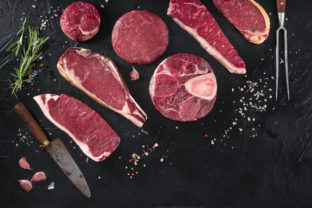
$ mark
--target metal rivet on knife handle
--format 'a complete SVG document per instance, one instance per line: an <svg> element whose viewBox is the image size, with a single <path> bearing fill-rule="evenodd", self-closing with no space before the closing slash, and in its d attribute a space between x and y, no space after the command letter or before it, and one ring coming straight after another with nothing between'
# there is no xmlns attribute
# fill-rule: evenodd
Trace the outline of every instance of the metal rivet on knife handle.
<svg viewBox="0 0 312 208"><path fill-rule="evenodd" d="M14 106L15 111L22 120L25 125L36 139L43 145L46 147L47 146L51 143L50 142L42 129L34 118L28 110L23 103L19 103Z"/></svg>

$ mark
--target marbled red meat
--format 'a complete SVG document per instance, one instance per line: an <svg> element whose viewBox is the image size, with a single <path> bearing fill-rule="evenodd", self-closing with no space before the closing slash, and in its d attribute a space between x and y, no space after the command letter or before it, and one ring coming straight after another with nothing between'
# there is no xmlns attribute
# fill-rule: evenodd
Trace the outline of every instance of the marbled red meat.
<svg viewBox="0 0 312 208"><path fill-rule="evenodd" d="M101 105L118 113L128 119L136 125L140 127L143 125L147 118L145 113L136 102L130 94L114 62L109 58L85 48L74 47L66 50L59 60L57 66L58 70L63 77L72 84L84 92Z"/></svg>
<svg viewBox="0 0 312 208"><path fill-rule="evenodd" d="M63 31L70 39L78 41L85 41L90 39L96 35L99 31L100 23L101 22L99 13L95 6L86 2L80 1L81 2L76 2L69 5L64 11L60 19L60 26Z"/></svg>
<svg viewBox="0 0 312 208"><path fill-rule="evenodd" d="M268 37L270 29L270 21L269 17L263 7L253 0L213 0L213 2L219 11L239 30L244 36L247 40L255 44L259 44L266 40Z"/></svg>
<svg viewBox="0 0 312 208"><path fill-rule="evenodd" d="M162 55L165 51L168 45L168 30L166 25L162 19L157 15L145 10L134 10L127 13L118 19L114 26L112 33L112 40L113 48L117 55L121 57L124 60L130 63L140 64L139 65L152 63Z"/></svg>
<svg viewBox="0 0 312 208"><path fill-rule="evenodd" d="M152 77L149 89L153 103L158 111L163 115L168 118L179 121L191 121L196 120L205 116L210 112L214 105L217 93L217 82L213 71L208 63L201 58L191 54L178 54L169 57L159 64Z"/></svg>
<svg viewBox="0 0 312 208"><path fill-rule="evenodd" d="M213 56L222 64L227 68L229 72L233 73L242 74L246 73L246 69L245 63L234 48L225 35L212 15L202 3L198 0L170 0L169 6L167 14L172 17L175 22L179 25L197 40L206 51Z"/></svg>
<svg viewBox="0 0 312 208"><path fill-rule="evenodd" d="M46 117L57 127L69 135L86 155L95 161L103 161L117 148L120 142L120 138L117 134L99 114L82 102L72 97L70 97L64 94L60 95L50 94L42 94L34 97L34 99L37 103Z"/></svg>

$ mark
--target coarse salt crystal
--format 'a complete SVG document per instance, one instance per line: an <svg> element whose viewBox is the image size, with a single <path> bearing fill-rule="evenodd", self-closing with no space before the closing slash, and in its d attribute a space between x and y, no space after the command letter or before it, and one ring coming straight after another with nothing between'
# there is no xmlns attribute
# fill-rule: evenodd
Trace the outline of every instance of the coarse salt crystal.
<svg viewBox="0 0 312 208"><path fill-rule="evenodd" d="M55 186L55 182L51 182L48 187L48 190L54 190Z"/></svg>

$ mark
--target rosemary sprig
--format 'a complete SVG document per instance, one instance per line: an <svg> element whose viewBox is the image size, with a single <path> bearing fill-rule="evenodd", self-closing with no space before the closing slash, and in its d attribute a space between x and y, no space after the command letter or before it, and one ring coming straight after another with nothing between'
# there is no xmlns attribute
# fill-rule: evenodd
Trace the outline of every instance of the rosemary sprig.
<svg viewBox="0 0 312 208"><path fill-rule="evenodd" d="M6 51L11 52L16 56L20 55L20 60L19 67L14 67L14 73L11 73L14 81L10 81L10 86L12 90L12 94L16 96L18 91L22 89L23 85L27 80L31 72L31 68L35 66L35 61L40 57L42 53L41 51L44 45L48 41L49 37L40 36L39 31L37 27L28 26L28 44L23 46L23 41L26 39L25 34L26 23L26 19L22 22L21 28L17 34L17 35L21 34L20 35L19 39L8 47Z"/></svg>

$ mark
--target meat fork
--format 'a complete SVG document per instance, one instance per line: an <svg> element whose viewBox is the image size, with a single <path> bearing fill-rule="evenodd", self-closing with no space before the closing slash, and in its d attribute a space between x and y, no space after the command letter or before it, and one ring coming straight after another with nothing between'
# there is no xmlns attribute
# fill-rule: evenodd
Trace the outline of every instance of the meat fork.
<svg viewBox="0 0 312 208"><path fill-rule="evenodd" d="M289 79L288 66L288 57L287 38L287 31L285 27L284 28L285 14L286 0L276 0L278 15L279 23L279 27L276 32L276 78L276 102L278 99L278 94L279 74L279 64L280 66L279 59L279 37L280 31L283 31L284 33L284 53L285 73L286 78L287 96L289 101L290 99Z"/></svg>

